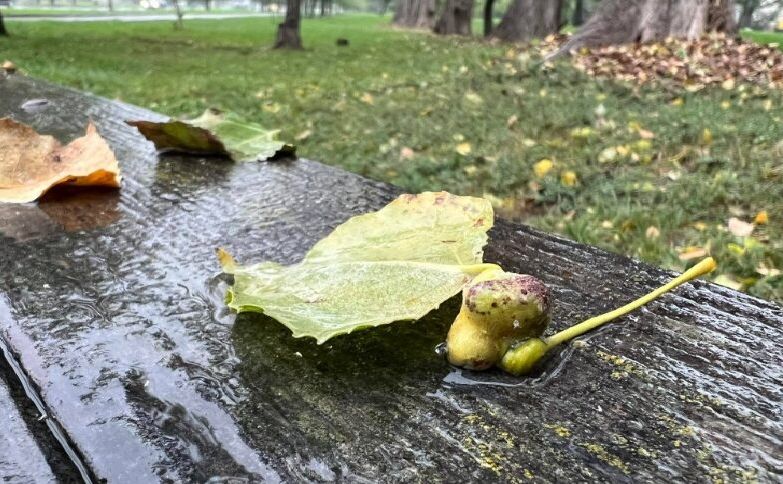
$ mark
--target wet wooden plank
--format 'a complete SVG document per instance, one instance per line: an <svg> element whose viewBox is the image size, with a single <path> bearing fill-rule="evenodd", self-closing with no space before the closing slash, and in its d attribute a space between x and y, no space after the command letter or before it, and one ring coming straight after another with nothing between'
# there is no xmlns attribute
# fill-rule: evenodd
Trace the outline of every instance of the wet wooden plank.
<svg viewBox="0 0 783 484"><path fill-rule="evenodd" d="M36 483L55 483L57 479L39 446L35 435L29 428L23 417L19 407L19 400L14 398L6 380L8 376L4 371L0 363L0 477L4 482L21 484Z"/></svg>
<svg viewBox="0 0 783 484"><path fill-rule="evenodd" d="M420 322L395 325L338 338L322 346L291 338L288 330L261 315L232 316L221 302L226 287L212 252L221 245L245 261L296 262L312 244L350 216L379 208L400 191L314 162L229 164L215 160L175 157L161 158L122 120L160 115L29 79L13 77L0 81L0 111L66 140L79 135L90 117L116 150L125 180L122 192L86 195L37 205L2 207L0 230L0 334L13 349L46 402L96 476L114 482L205 480L216 477L257 480L444 481L592 481L746 479L781 480L783 310L776 305L700 281L555 353L535 378L517 379L496 373L476 374L452 369L432 352L457 311L454 300ZM556 294L554 330L625 302L662 283L670 274L632 260L501 220L492 232L486 258L512 270L540 276ZM29 113L19 106L29 98L48 98L51 106Z"/></svg>

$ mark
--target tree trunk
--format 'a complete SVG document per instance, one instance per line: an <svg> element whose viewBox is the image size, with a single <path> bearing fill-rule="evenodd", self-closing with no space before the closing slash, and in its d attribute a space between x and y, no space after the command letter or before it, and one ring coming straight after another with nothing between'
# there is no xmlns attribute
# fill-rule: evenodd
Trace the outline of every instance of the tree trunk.
<svg viewBox="0 0 783 484"><path fill-rule="evenodd" d="M412 28L433 29L435 18L435 0L398 0L396 6L395 13L392 22L395 25L402 27Z"/></svg>
<svg viewBox="0 0 783 484"><path fill-rule="evenodd" d="M178 0L173 0L173 4L175 8L176 18L174 25L174 30L180 30L184 29L183 14Z"/></svg>
<svg viewBox="0 0 783 484"><path fill-rule="evenodd" d="M561 24L562 0L513 0L498 26L494 30L492 36L502 40L513 42L522 42L558 32Z"/></svg>
<svg viewBox="0 0 783 484"><path fill-rule="evenodd" d="M663 40L670 37L692 40L699 38L707 31L735 32L734 0L604 0L595 13L586 23L555 55L583 47L587 47L639 42L647 42Z"/></svg>
<svg viewBox="0 0 783 484"><path fill-rule="evenodd" d="M302 49L300 31L301 7L301 0L287 0L287 8L284 22L278 25L277 39L274 48Z"/></svg>
<svg viewBox="0 0 783 484"><path fill-rule="evenodd" d="M469 36L472 32L472 26L473 0L447 0L444 9L434 28L435 33L443 35L460 35Z"/></svg>
<svg viewBox="0 0 783 484"><path fill-rule="evenodd" d="M492 33L493 23L494 4L494 0L485 0L484 13L484 36L487 37Z"/></svg>
<svg viewBox="0 0 783 484"><path fill-rule="evenodd" d="M742 2L742 6L741 13L738 24L740 28L750 28L752 24L753 20L753 15L758 5L757 1L747 0Z"/></svg>
<svg viewBox="0 0 783 484"><path fill-rule="evenodd" d="M572 24L575 26L580 26L584 24L584 0L576 0L574 6L574 10L572 20Z"/></svg>
<svg viewBox="0 0 783 484"><path fill-rule="evenodd" d="M1 11L0 13L0 36L8 36L8 33L5 27L3 18L2 13Z"/></svg>
<svg viewBox="0 0 783 484"><path fill-rule="evenodd" d="M204 0L204 3L205 11L210 11L210 0Z"/></svg>

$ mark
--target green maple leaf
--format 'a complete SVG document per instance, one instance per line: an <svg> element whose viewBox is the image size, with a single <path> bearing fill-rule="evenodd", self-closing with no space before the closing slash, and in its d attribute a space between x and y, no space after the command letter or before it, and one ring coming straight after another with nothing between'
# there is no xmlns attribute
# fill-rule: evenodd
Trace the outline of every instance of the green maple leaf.
<svg viewBox="0 0 783 484"><path fill-rule="evenodd" d="M234 275L234 284L229 295L229 306L239 312L248 311L262 312L286 325L296 337L311 336L321 343L335 336L396 321L419 319L457 293L479 273L498 266L482 263L483 251L493 219L492 206L484 199L429 192L416 195L403 195L379 211L351 218L314 246L299 264L287 266L269 262L244 267L238 266L228 254L221 250L220 256L224 271Z"/></svg>

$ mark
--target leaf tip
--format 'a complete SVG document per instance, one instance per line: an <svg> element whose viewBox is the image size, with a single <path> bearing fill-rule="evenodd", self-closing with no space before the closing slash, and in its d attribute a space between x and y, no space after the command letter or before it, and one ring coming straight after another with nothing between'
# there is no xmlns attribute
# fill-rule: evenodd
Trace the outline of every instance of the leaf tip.
<svg viewBox="0 0 783 484"><path fill-rule="evenodd" d="M228 274L233 274L237 267L237 263L233 256L223 248L217 248L216 253L219 262L223 271Z"/></svg>

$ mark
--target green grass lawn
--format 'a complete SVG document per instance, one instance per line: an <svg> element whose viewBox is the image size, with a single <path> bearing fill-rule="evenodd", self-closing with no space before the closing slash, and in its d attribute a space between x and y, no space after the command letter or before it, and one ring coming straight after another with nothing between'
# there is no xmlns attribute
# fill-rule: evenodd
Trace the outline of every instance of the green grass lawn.
<svg viewBox="0 0 783 484"><path fill-rule="evenodd" d="M185 31L174 31L170 22L134 24L112 23L69 24L8 22L13 37L0 40L0 60L10 58L29 74L177 116L195 116L209 106L235 112L271 128L281 128L283 137L297 142L300 154L414 191L446 189L459 194L489 195L501 213L534 226L678 270L696 262L680 258L698 247L717 257L723 282L729 278L762 297L783 301L783 278L774 271L783 268L783 94L743 85L729 91L717 88L691 93L671 88L638 88L614 82L588 79L563 62L547 72L527 73L515 50L478 41L437 38L425 33L404 32L388 28L388 17L348 16L303 22L304 52L270 51L277 19L187 21ZM769 212L769 224L757 227L752 237L737 237L725 228L731 216L750 222L762 210ZM337 37L350 39L350 47L335 46Z"/></svg>

